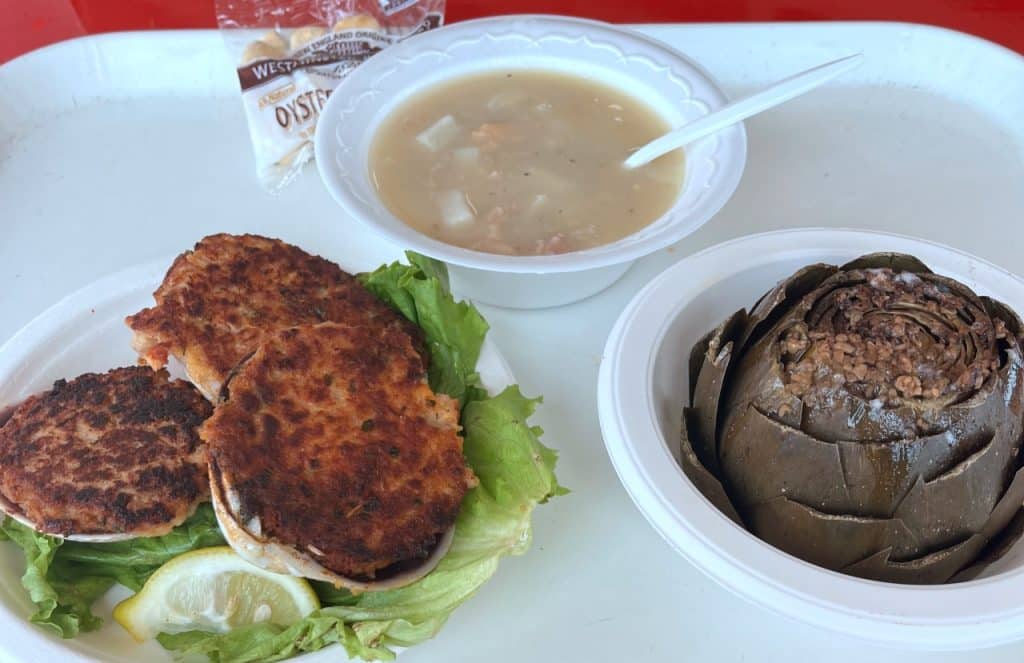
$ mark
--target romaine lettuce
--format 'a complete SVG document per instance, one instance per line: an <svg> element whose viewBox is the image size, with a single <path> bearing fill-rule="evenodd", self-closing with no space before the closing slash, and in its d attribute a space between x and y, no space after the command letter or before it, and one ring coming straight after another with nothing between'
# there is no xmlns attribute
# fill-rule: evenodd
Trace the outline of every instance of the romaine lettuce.
<svg viewBox="0 0 1024 663"><path fill-rule="evenodd" d="M101 626L102 620L91 613L90 606L117 581L135 591L139 589L153 572L171 558L194 549L225 544L212 509L205 503L183 524L161 537L141 538L111 543L79 543L38 533L10 518L5 518L0 525L0 539L9 539L22 548L26 562L26 571L21 581L38 610L29 619L66 638L75 637L79 632L95 630Z"/></svg>

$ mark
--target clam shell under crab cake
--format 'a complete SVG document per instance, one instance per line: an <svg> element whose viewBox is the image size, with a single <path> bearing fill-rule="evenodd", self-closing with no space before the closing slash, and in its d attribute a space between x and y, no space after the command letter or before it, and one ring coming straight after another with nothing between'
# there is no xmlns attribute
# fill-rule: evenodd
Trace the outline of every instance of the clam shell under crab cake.
<svg viewBox="0 0 1024 663"><path fill-rule="evenodd" d="M419 340L419 329L381 301L336 264L279 240L253 235L214 234L201 240L193 249L177 257L154 295L157 304L125 319L134 334L132 345L144 361L154 368L164 367L170 355L181 361L190 380L210 400L216 402L221 386L233 368L257 348L265 336L286 327L315 324L327 321L362 325L379 329L395 324Z"/></svg>
<svg viewBox="0 0 1024 663"><path fill-rule="evenodd" d="M226 537L239 554L263 568L327 581L357 590L404 584L426 573L443 553L465 494L477 481L462 455L458 402L429 388L421 359L408 336L394 326L383 331L370 327L326 323L277 331L234 372L213 415L199 431L209 449L213 504Z"/></svg>
<svg viewBox="0 0 1024 663"><path fill-rule="evenodd" d="M196 428L211 414L212 406L187 382L170 380L166 371L153 371L146 367L118 368L103 374L88 373L71 380L58 380L51 390L32 396L6 413L7 419L0 427L0 508L10 516L40 532L83 541L106 541L163 535L185 520L209 494L206 454Z"/></svg>

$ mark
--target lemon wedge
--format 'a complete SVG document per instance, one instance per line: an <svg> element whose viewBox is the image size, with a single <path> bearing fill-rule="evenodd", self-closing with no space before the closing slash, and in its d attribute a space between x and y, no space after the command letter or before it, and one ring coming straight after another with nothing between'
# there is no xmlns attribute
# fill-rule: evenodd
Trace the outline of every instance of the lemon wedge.
<svg viewBox="0 0 1024 663"><path fill-rule="evenodd" d="M162 632L173 633L195 630L223 633L239 627L261 622L289 625L299 620L320 607L318 598L309 583L301 578L273 573L259 568L243 560L229 546L196 550L174 558L151 576L139 592L116 606L113 613L114 619L139 641L150 639Z"/></svg>

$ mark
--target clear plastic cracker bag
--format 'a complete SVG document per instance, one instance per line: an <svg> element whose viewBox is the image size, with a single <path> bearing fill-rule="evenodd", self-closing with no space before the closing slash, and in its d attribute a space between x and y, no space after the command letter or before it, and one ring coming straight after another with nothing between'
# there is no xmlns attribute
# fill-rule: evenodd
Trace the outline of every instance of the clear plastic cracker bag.
<svg viewBox="0 0 1024 663"><path fill-rule="evenodd" d="M313 137L318 117L332 91L350 71L378 51L407 37L442 25L446 0L216 0L217 20L229 52L235 62L260 180L269 191L277 191L289 183L313 155Z"/></svg>

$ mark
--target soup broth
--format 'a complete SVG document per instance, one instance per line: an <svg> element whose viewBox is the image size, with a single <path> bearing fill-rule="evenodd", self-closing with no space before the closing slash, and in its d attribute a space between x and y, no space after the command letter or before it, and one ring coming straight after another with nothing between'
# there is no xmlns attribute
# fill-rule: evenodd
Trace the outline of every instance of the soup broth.
<svg viewBox="0 0 1024 663"><path fill-rule="evenodd" d="M673 204L683 182L684 156L680 149L634 171L623 168L622 161L635 149L671 129L665 121L642 102L618 90L578 77L543 71L499 71L470 76L419 93L387 116L373 139L370 156L371 175L382 201L398 218L428 236L464 248L505 255L546 255L581 250L616 241L655 221Z"/></svg>

